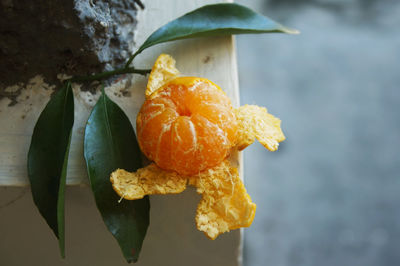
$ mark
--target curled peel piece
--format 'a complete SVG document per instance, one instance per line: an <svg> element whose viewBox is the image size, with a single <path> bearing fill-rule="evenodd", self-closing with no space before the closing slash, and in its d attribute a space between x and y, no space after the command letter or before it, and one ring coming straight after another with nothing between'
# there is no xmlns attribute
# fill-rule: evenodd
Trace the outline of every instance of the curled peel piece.
<svg viewBox="0 0 400 266"><path fill-rule="evenodd" d="M232 167L227 159L219 165L190 178L189 183L197 188L197 192L203 195L197 209L196 222L198 230L203 231L207 237L213 240L220 234L231 230L250 226L254 218L257 205L252 202L250 197L247 193L243 183L239 177L238 168Z"/></svg>
<svg viewBox="0 0 400 266"><path fill-rule="evenodd" d="M125 199L129 200L142 199L145 195L160 194L176 194L186 190L187 179L180 177L177 173L163 170L153 163L132 173L121 169L118 169L111 174L110 178L113 188L117 193L120 196Z"/></svg>
<svg viewBox="0 0 400 266"><path fill-rule="evenodd" d="M245 105L235 109L236 118L238 122L238 139L237 146L239 150L242 150L255 141L255 137L266 148L271 151L276 151L281 141L285 140L285 137L280 127L281 120L268 113L266 108L253 105Z"/></svg>
<svg viewBox="0 0 400 266"><path fill-rule="evenodd" d="M180 72L175 66L175 60L169 55L165 54L161 54L156 60L153 66L148 80L147 87L145 93L147 99L150 95L169 81L179 76Z"/></svg>
<svg viewBox="0 0 400 266"><path fill-rule="evenodd" d="M113 188L117 193L121 197L128 200L133 200L142 198L146 195L159 194L173 194L182 192L186 187L187 183L196 187L198 193L202 194L202 198L197 208L196 223L198 230L203 231L207 237L213 240L220 234L238 228L250 226L254 218L256 207L247 193L243 183L239 177L238 169L234 167L226 160L217 166L190 177L183 177L174 172L164 170L155 165L154 163L133 173L120 169L113 172L110 178Z"/></svg>

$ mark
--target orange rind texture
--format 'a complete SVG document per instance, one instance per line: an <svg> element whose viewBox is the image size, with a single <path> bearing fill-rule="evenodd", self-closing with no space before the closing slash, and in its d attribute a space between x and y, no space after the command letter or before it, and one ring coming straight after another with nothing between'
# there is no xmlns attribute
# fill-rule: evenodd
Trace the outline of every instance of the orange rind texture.
<svg viewBox="0 0 400 266"><path fill-rule="evenodd" d="M285 137L281 129L281 120L268 113L266 108L255 105L245 105L235 109L235 113L238 124L238 132L237 130L238 137L237 146L238 150L242 150L253 143L256 139L266 148L271 151L276 151L281 141L285 140Z"/></svg>
<svg viewBox="0 0 400 266"><path fill-rule="evenodd" d="M232 167L227 159L218 166L207 170L190 179L189 183L197 188L197 192L203 195L197 209L196 222L198 230L203 231L207 237L213 240L220 234L231 230L250 226L254 218L257 205L252 202L250 197L247 193L243 183L239 176L238 168Z"/></svg>
<svg viewBox="0 0 400 266"><path fill-rule="evenodd" d="M129 200L133 200L140 199L147 195L160 194L178 194L186 189L187 180L181 177L176 173L171 171L167 171L160 168L155 164L153 163L132 173L119 168L111 174L110 180L114 189L120 197Z"/></svg>
<svg viewBox="0 0 400 266"><path fill-rule="evenodd" d="M161 88L164 84L173 79L179 76L180 72L175 66L176 62L170 55L165 54L161 54L156 60L152 68L152 70L149 76L147 86L145 93L146 98L150 97L150 95L154 93L157 89Z"/></svg>
<svg viewBox="0 0 400 266"><path fill-rule="evenodd" d="M238 228L250 226L255 216L256 206L247 193L243 183L240 179L238 169L232 166L227 159L217 166L192 176L181 176L174 172L164 170L153 164L140 169L133 173L120 169L113 172L110 178L113 188L122 199L133 200L142 198L147 195L162 194L174 194L179 193L186 189L187 183L196 187L198 193L203 196L197 208L196 220L196 224L199 231L203 231L207 237L213 240L220 234Z"/></svg>

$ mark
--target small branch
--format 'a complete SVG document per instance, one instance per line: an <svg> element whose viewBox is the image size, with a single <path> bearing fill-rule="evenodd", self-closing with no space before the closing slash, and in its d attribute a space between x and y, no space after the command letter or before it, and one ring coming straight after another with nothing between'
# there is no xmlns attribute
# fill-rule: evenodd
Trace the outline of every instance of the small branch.
<svg viewBox="0 0 400 266"><path fill-rule="evenodd" d="M132 67L127 67L129 68L124 68L118 69L111 71L104 72L87 76L76 76L72 78L67 80L67 81L74 82L80 82L100 80L106 79L112 76L117 75L126 74L130 73L143 75L145 76L151 72L151 69L136 69Z"/></svg>
<svg viewBox="0 0 400 266"><path fill-rule="evenodd" d="M135 57L140 53L141 53L142 50L138 49L140 50L136 51L133 55L131 55L129 59L125 65L125 68L129 68L130 65Z"/></svg>

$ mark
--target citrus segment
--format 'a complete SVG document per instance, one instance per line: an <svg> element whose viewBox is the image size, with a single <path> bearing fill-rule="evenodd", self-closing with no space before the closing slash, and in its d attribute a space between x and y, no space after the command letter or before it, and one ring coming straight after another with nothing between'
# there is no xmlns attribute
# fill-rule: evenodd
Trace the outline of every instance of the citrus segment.
<svg viewBox="0 0 400 266"><path fill-rule="evenodd" d="M163 170L153 163L133 173L120 169L118 169L111 174L110 180L114 189L120 197L130 200L140 199L147 195L156 194L174 194L179 193L186 189L187 180L181 177L175 172Z"/></svg>
<svg viewBox="0 0 400 266"><path fill-rule="evenodd" d="M171 165L173 169L179 173L187 174L187 169L191 166L188 164L194 164L195 157L195 153L197 149L198 142L198 138L196 130L194 125L190 117L186 116L179 116L174 122L171 131L171 148L173 148L171 152L171 158L180 158L177 160L173 160Z"/></svg>
<svg viewBox="0 0 400 266"><path fill-rule="evenodd" d="M214 124L204 117L200 115L195 115L191 117L197 133L198 143L196 147L195 160L197 165L200 165L199 170L197 173L203 170L219 164L223 159L227 157L231 144L227 137L226 132L220 128L218 124Z"/></svg>
<svg viewBox="0 0 400 266"><path fill-rule="evenodd" d="M179 116L175 109L175 107L173 103L167 99L156 99L153 101L146 101L142 108L144 111L140 113L137 118L137 135L141 149L145 155L154 161L157 159L157 154L162 152L161 150L165 152L168 144L168 140L164 140L163 145L160 145L162 138L165 137L164 134L168 135L172 122ZM158 160L162 160L160 156L158 156ZM148 151L154 151L153 153L149 153Z"/></svg>
<svg viewBox="0 0 400 266"><path fill-rule="evenodd" d="M281 120L268 113L266 108L253 105L245 105L240 107L235 110L236 118L238 122L237 135L237 146L239 150L242 150L255 141L255 137L266 148L271 151L276 151L281 141L285 140L285 137L281 129Z"/></svg>
<svg viewBox="0 0 400 266"><path fill-rule="evenodd" d="M171 154L174 147L172 144L172 134L171 130L163 130L159 137L157 145L157 149L156 156L154 160L154 161L158 162L158 166L164 169L168 169L172 164L173 162Z"/></svg>

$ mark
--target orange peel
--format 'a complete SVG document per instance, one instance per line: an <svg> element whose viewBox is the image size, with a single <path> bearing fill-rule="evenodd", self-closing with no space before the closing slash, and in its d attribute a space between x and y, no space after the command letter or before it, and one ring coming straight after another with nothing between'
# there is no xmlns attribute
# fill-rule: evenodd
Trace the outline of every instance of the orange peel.
<svg viewBox="0 0 400 266"><path fill-rule="evenodd" d="M154 93L157 89L161 88L164 84L173 79L179 76L180 74L179 70L175 66L176 62L174 58L169 55L165 54L161 54L156 60L152 68L152 70L149 76L147 86L145 93L146 98L150 97L150 95Z"/></svg>
<svg viewBox="0 0 400 266"><path fill-rule="evenodd" d="M228 160L224 160L221 164L193 176L180 176L175 172L163 170L153 163L133 173L118 169L112 173L110 178L113 188L122 199L133 200L142 198L146 195L163 194L174 194L179 193L185 190L187 183L197 188L197 192L203 196L197 208L196 220L196 224L199 231L203 231L207 237L213 240L220 234L237 228L250 226L254 218L256 207L247 193L243 183L239 176L238 168L232 166Z"/></svg>
<svg viewBox="0 0 400 266"><path fill-rule="evenodd" d="M247 193L243 183L239 176L238 168L232 166L227 159L219 165L211 169L209 169L189 179L189 183L197 188L197 192L203 195L197 209L196 222L198 230L203 231L207 237L213 240L220 234L231 230L250 226L254 218L257 205L252 202L250 197Z"/></svg>
<svg viewBox="0 0 400 266"><path fill-rule="evenodd" d="M231 230L250 226L255 216L256 206L249 196L239 175L238 169L229 162L229 152L226 158L219 164L191 174L186 173L180 174L170 170L165 170L155 163L140 169L133 173L118 169L111 174L110 178L113 188L121 198L129 200L140 199L146 195L161 194L173 194L182 192L189 185L195 186L202 197L198 205L195 219L198 230L203 231L207 237L213 240L220 234ZM235 109L231 109L237 124L233 143L231 143L233 150L242 150L258 139L260 143L270 151L275 151L285 138L280 127L281 121L267 112L266 108L253 105L246 105ZM164 87L171 81L177 86L195 86L202 83L209 83L220 90L219 86L204 78L190 77L179 77L180 73L175 66L175 60L169 55L161 54L157 59L152 69L145 94L147 100L155 99L165 91ZM138 120L140 124L143 118L139 115ZM159 106L153 103L154 109ZM157 104L169 104L161 102ZM173 148L172 143L169 147Z"/></svg>
<svg viewBox="0 0 400 266"><path fill-rule="evenodd" d="M238 137L237 146L238 150L242 150L251 144L257 139L264 147L271 151L275 151L278 149L279 143L286 139L281 129L281 120L268 113L266 108L255 105L245 105L235 109L235 113L238 124L238 131L237 129Z"/></svg>
<svg viewBox="0 0 400 266"><path fill-rule="evenodd" d="M153 163L145 167L139 169L135 172L129 172L122 169L118 169L111 174L110 178L113 188L117 193L121 197L128 200L133 200L140 199L147 195L160 194L178 194L186 189L187 180L180 177L176 172L167 171L160 168L155 164Z"/></svg>

